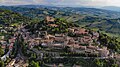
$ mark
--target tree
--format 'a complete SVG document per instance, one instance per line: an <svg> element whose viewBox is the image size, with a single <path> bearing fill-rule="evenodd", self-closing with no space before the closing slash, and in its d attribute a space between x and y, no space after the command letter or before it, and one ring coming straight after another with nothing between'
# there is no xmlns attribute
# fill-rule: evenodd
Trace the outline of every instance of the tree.
<svg viewBox="0 0 120 67"><path fill-rule="evenodd" d="M0 67L4 67L4 62L0 60Z"/></svg>
<svg viewBox="0 0 120 67"><path fill-rule="evenodd" d="M104 67L104 62L99 60L100 59L96 59L95 64L97 67Z"/></svg>
<svg viewBox="0 0 120 67"><path fill-rule="evenodd" d="M118 64L112 64L112 66L110 67L119 67Z"/></svg>
<svg viewBox="0 0 120 67"><path fill-rule="evenodd" d="M32 61L29 65L28 67L40 67L38 62Z"/></svg>
<svg viewBox="0 0 120 67"><path fill-rule="evenodd" d="M1 57L4 53L4 52L1 47L0 45L0 55Z"/></svg>

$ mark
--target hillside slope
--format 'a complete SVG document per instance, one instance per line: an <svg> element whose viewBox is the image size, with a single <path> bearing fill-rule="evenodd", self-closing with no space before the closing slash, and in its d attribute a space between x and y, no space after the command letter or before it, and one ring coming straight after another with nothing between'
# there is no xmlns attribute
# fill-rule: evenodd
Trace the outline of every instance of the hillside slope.
<svg viewBox="0 0 120 67"><path fill-rule="evenodd" d="M25 16L33 18L38 18L42 20L43 20L43 18L49 15L54 17L57 18L63 18L69 22L79 23L77 24L84 26L91 28L97 28L102 31L104 31L110 33L116 34L120 34L120 33L119 29L120 30L119 26L120 28L119 16L120 18L120 13L118 12L104 10L92 8L78 8L64 7L62 8L58 7L54 7L38 6L40 7L35 6L31 8L31 5L29 8L29 4L26 8L26 6L18 6L20 7L16 6L18 7L12 6L7 7L5 6L1 6L0 8L8 9L13 11L16 12L17 12Z"/></svg>
<svg viewBox="0 0 120 67"><path fill-rule="evenodd" d="M2 25L7 24L17 23L28 22L29 20L29 18L22 16L22 15L15 12L9 11L10 10L0 9L0 24L4 24Z"/></svg>

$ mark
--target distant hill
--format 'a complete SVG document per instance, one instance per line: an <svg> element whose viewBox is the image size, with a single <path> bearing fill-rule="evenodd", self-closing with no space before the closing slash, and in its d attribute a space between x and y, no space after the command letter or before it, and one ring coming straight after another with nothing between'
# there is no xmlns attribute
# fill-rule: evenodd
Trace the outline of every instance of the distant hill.
<svg viewBox="0 0 120 67"><path fill-rule="evenodd" d="M112 11L105 10L101 9L91 8L83 8L85 7L80 8L66 7L56 7L46 6L48 7L44 6L35 6L31 5L29 8L29 4L28 6L11 6L5 7L7 6L1 6L0 8L7 9L12 11L17 12L24 16L26 16L32 18L37 18L41 20L44 20L45 17L49 15L50 16L57 18L62 18L68 21L68 22L72 22L77 23L82 26L85 26L91 28L98 28L99 30L107 32L116 34L120 34L120 21L119 23L120 19L120 12Z"/></svg>
<svg viewBox="0 0 120 67"><path fill-rule="evenodd" d="M112 11L100 9L92 8L63 8L68 10L69 10L69 11L81 14L86 14L90 16L95 16L103 18L120 18L120 12Z"/></svg>
<svg viewBox="0 0 120 67"><path fill-rule="evenodd" d="M0 24L4 24L2 25L6 24L19 23L28 21L30 20L26 17L25 17L18 13L10 11L11 10L1 9L0 7Z"/></svg>
<svg viewBox="0 0 120 67"><path fill-rule="evenodd" d="M100 22L95 21L95 22L87 25L87 27L93 28L97 28L101 31L105 31L109 33L118 34L120 34L119 29L120 31L120 23L118 23L118 20L120 20L120 19L101 19L103 20L98 21Z"/></svg>
<svg viewBox="0 0 120 67"><path fill-rule="evenodd" d="M100 8L102 9L114 11L120 12L120 7L112 6L107 6Z"/></svg>
<svg viewBox="0 0 120 67"><path fill-rule="evenodd" d="M25 11L28 9L31 9L31 12L34 8L34 12L36 9L38 13L38 8L40 12L41 11L49 9L51 11L48 11L53 13L55 11L62 11L67 13L68 14L70 12L78 14L86 14L90 16L95 16L103 18L120 18L120 12L113 11L101 9L92 8L78 7L59 7L51 6L37 5L22 5L18 6L9 6L10 7L6 6L8 7L2 6L0 8L4 8L9 9L13 11L19 12L23 10L19 10L19 9L20 8L25 8L25 10L22 11ZM20 7L19 8L18 8L16 7Z"/></svg>

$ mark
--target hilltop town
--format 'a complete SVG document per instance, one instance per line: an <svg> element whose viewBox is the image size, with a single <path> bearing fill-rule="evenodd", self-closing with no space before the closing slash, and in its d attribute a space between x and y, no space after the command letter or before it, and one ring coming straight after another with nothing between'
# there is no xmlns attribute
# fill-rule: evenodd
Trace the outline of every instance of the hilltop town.
<svg viewBox="0 0 120 67"><path fill-rule="evenodd" d="M67 65L69 63L65 63L62 61L65 61L69 59L69 58L73 59L110 59L119 58L117 52L117 51L110 49L112 48L104 45L106 45L110 43L104 44L101 38L102 36L100 32L99 31L95 31L82 27L79 26L75 24L70 23L66 23L64 20L53 18L55 17L46 16L45 20L41 21L40 23L32 24L25 24L23 23L17 26L7 26L3 28L3 27L0 28L0 32L8 34L6 35L1 36L1 40L0 41L2 50L3 48L3 55L2 53L1 60L5 62L6 62L5 65L7 67L25 67L29 66L36 65L44 67L44 66L55 67L63 67ZM72 63L72 61L69 62L71 62L70 66L75 67L80 66L79 63ZM62 27L60 26L61 24L62 26ZM77 62L77 60L76 61L73 62ZM105 43L105 38L104 41ZM42 22L42 26L41 24ZM6 37L7 35L7 39ZM67 25L69 26L66 26ZM46 27L48 28L45 28Z"/></svg>

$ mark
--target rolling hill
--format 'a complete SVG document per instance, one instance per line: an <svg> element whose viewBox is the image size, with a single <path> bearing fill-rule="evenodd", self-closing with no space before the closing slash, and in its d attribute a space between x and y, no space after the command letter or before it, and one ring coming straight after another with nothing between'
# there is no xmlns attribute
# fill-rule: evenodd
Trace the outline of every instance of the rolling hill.
<svg viewBox="0 0 120 67"><path fill-rule="evenodd" d="M98 28L98 30L103 31L114 34L120 34L120 21L119 23L120 17L120 12L110 11L101 9L91 8L81 8L65 7L58 7L40 6L29 5L25 6L1 6L0 8L7 9L12 11L17 12L24 16L26 16L32 18L37 18L41 20L43 20L45 16L46 17L48 15L52 16L56 18L63 18L69 22L72 22L77 23L82 26L85 26L89 28Z"/></svg>
<svg viewBox="0 0 120 67"><path fill-rule="evenodd" d="M41 14L39 15L44 14L45 14L45 15L50 13L52 16L54 14L55 16L58 11L59 11L66 15L73 13L77 14L81 14L91 16L95 16L103 18L113 18L111 19L116 18L120 18L120 12L113 11L100 9L93 8L79 7L58 7L50 6L36 5L23 5L19 6L0 6L0 8L8 9L16 12L19 12L25 15L29 15L27 14L30 13L29 17L30 15L31 17L31 12L33 12L33 14ZM59 15L61 15L60 13Z"/></svg>
<svg viewBox="0 0 120 67"><path fill-rule="evenodd" d="M107 6L100 8L102 9L114 11L120 12L120 7L112 6Z"/></svg>
<svg viewBox="0 0 120 67"><path fill-rule="evenodd" d="M31 19L26 17L25 17L18 13L10 11L11 10L0 9L0 24L4 25L5 24L9 24L18 23L27 22Z"/></svg>

